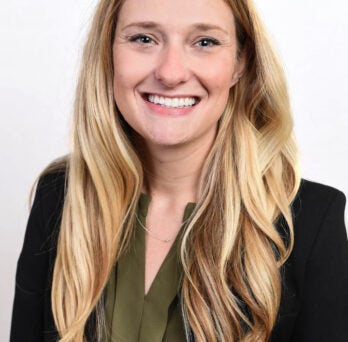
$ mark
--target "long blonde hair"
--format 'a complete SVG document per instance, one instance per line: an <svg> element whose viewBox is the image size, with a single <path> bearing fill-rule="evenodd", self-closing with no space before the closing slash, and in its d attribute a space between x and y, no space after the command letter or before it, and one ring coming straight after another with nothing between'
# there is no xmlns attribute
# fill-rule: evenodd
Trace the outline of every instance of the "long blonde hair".
<svg viewBox="0 0 348 342"><path fill-rule="evenodd" d="M296 147L292 135L293 128L286 84L282 71L251 1L226 0L234 14L238 41L247 62L244 74L238 84L231 89L228 103L220 121L217 136L201 175L198 203L181 242L181 256L184 272L181 294L184 322L197 341L261 341L269 339L278 312L281 290L280 266L287 260L293 244L293 230L290 205L299 187ZM52 308L56 326L62 341L84 341L86 324L92 312L96 312L96 340L100 339L103 319L102 295L113 266L129 245L132 237L134 215L144 179L142 165L130 136L130 130L118 111L113 96L113 76L112 47L117 19L122 0L101 0L98 5L84 51L75 104L72 151L68 158L68 185L64 206L52 286ZM280 214L286 219L288 229L286 239L278 232L275 223Z"/></svg>

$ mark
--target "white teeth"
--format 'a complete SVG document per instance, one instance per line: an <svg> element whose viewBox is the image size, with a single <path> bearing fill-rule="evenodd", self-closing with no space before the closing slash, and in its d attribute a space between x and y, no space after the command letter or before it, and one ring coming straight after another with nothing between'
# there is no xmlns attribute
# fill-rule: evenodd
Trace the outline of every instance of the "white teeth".
<svg viewBox="0 0 348 342"><path fill-rule="evenodd" d="M147 97L148 101L153 103L155 104L159 104L163 106L175 108L185 107L189 107L193 106L196 102L195 98L190 97L184 98L172 98L164 97L156 95L148 95Z"/></svg>

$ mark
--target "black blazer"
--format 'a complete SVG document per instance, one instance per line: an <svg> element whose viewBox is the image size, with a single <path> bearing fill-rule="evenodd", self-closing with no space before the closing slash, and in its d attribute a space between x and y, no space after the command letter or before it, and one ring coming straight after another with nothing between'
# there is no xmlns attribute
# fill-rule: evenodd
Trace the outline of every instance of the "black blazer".
<svg viewBox="0 0 348 342"><path fill-rule="evenodd" d="M282 285L283 289L278 319L271 338L271 342L348 342L348 246L344 220L345 197L340 191L323 185L303 180L297 196L292 206L295 231L295 243L291 256L281 270L283 280ZM50 298L52 274L56 253L56 246L64 197L65 176L63 172L57 172L43 177L39 182L33 206L30 215L25 236L23 248L18 260L10 342L24 342L57 341L57 335L51 311ZM281 230L284 223L281 218L276 225ZM91 330L87 335L92 336Z"/></svg>

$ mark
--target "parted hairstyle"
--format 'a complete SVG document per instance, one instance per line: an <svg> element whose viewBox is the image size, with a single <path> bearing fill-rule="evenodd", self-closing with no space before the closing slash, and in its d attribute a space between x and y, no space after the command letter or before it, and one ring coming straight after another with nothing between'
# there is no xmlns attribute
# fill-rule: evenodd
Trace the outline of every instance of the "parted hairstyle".
<svg viewBox="0 0 348 342"><path fill-rule="evenodd" d="M239 51L247 59L243 77L230 91L229 100L220 120L215 141L201 173L197 203L181 241L180 255L184 271L180 296L186 333L195 337L196 341L263 341L269 338L276 319L280 301L281 285L280 267L286 261L293 247L293 226L290 206L298 190L300 179L298 168L296 145L293 138L293 126L286 84L282 69L272 48L252 2L248 0L225 0L234 15ZM113 91L113 68L112 49L118 14L123 0L101 0L98 4L84 50L75 102L71 153L65 158L67 185L54 269L51 298L54 320L62 341L85 341L86 325L93 313L95 317L95 340L100 340L104 329L103 293L113 266L129 246L133 235L135 210L146 174L132 137L132 130L123 119L115 103ZM286 224L281 231L276 224L281 216Z"/></svg>

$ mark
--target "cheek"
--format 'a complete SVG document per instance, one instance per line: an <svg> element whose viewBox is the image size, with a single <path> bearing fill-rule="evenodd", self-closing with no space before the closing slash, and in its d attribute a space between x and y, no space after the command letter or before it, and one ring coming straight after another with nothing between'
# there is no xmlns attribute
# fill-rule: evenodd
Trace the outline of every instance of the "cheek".
<svg viewBox="0 0 348 342"><path fill-rule="evenodd" d="M226 68L226 64L221 63L217 65L217 67L212 70L206 72L204 76L204 84L207 91L208 95L209 110L211 114L210 117L212 121L218 120L222 115L225 109L228 102L232 80L233 68L231 65Z"/></svg>
<svg viewBox="0 0 348 342"><path fill-rule="evenodd" d="M128 90L135 87L147 76L150 71L149 63L144 63L143 59L139 58L139 55L133 53L124 47L120 46L121 47L116 46L114 49L114 53L113 62L115 72L114 81L114 86L120 88L124 88L123 91Z"/></svg>
<svg viewBox="0 0 348 342"><path fill-rule="evenodd" d="M200 67L201 78L209 92L217 96L225 97L226 93L227 95L233 83L235 71L235 66L232 62L234 57L229 55L222 58L218 58L214 60L214 62L210 63L209 67ZM212 64L214 67L212 68Z"/></svg>
<svg viewBox="0 0 348 342"><path fill-rule="evenodd" d="M135 64L129 58L126 53L122 53L122 49L118 49L118 53L116 55L114 52L113 64L115 72L114 73L113 85L114 99L119 110L121 114L124 119L134 130L138 132L138 120L135 114L136 112L135 107L134 94L136 86L139 82L140 76L139 70L137 70L133 65L139 65L139 63Z"/></svg>
<svg viewBox="0 0 348 342"><path fill-rule="evenodd" d="M122 62L122 60L118 59L114 64L114 68L115 72L114 77L114 81L115 95L117 95L117 93L124 93L127 89L131 88L134 81L133 82L134 78L131 71L128 67L127 69L127 64Z"/></svg>

